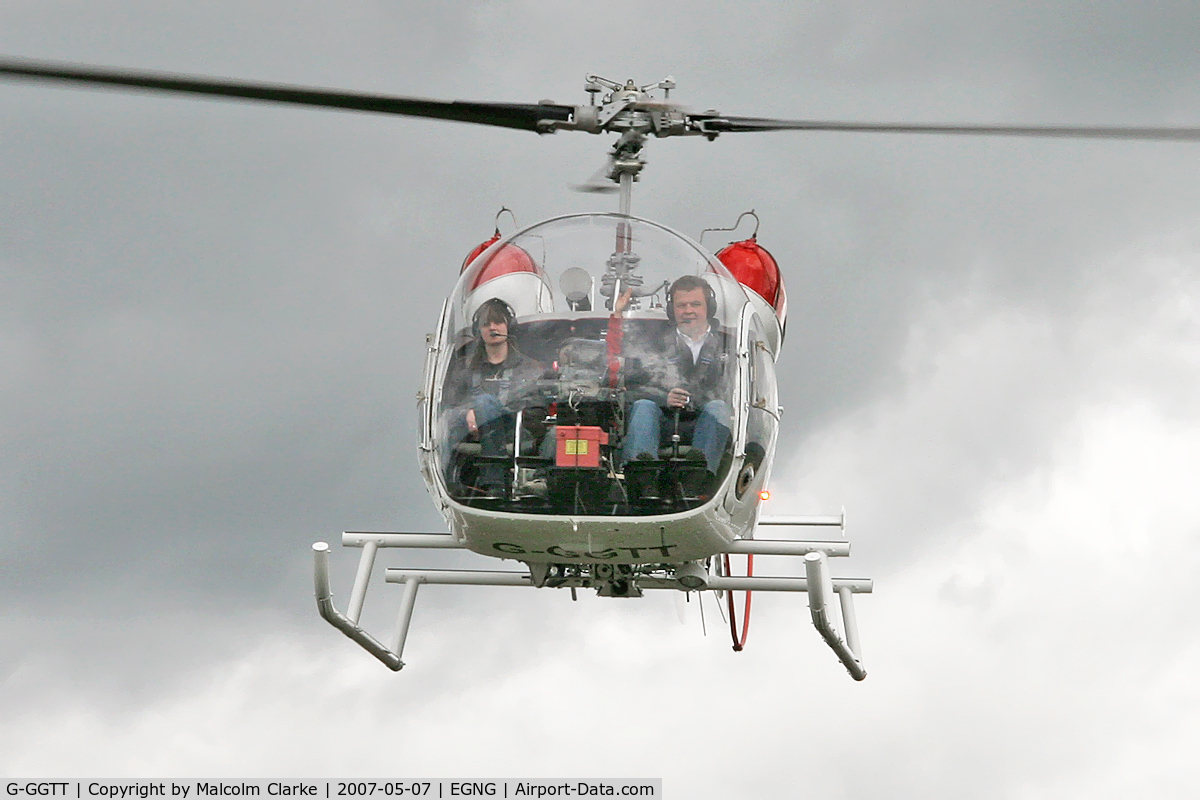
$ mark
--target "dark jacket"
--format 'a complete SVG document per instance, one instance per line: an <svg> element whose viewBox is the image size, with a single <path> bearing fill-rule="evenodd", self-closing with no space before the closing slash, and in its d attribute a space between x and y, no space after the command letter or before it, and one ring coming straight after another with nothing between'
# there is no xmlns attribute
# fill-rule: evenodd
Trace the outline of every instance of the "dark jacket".
<svg viewBox="0 0 1200 800"><path fill-rule="evenodd" d="M726 364L729 357L726 334L714 331L709 333L694 363L691 351L681 339L673 325L666 333L639 344L633 344L630 337L624 340L628 349L632 343L632 351L627 350L626 370L626 385L629 401L648 398L665 408L668 392L674 388L683 388L692 398L685 412L697 413L707 402L718 399L730 401Z"/></svg>
<svg viewBox="0 0 1200 800"><path fill-rule="evenodd" d="M507 356L502 363L494 365L487 362L485 349L477 342L472 342L450 365L444 386L442 402L445 408L470 407L473 399L484 394L491 394L510 411L527 410L526 416L536 418L537 414L530 411L544 410L545 402L541 395L539 384L545 370L540 363L522 353L510 342Z"/></svg>

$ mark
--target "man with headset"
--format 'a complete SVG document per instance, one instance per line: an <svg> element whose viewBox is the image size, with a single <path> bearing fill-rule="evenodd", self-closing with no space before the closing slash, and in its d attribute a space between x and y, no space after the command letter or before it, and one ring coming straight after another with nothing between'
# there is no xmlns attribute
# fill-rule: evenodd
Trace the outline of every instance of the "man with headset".
<svg viewBox="0 0 1200 800"><path fill-rule="evenodd" d="M524 410L522 436L534 438L545 433L544 419L545 413L536 394L538 382L545 370L541 364L521 353L510 339L510 332L515 322L515 314L507 302L499 298L491 298L480 305L473 317L474 340L462 357L452 364L444 386L443 403L450 410L444 422L446 433L444 463L450 466L453 447L471 436L479 437L481 456L502 457L506 455L506 445L514 440L516 412ZM501 463L489 462L482 466L476 486L485 492L503 490L505 466Z"/></svg>
<svg viewBox="0 0 1200 800"><path fill-rule="evenodd" d="M642 380L631 379L631 397L636 397L628 414L628 427L622 455L626 462L639 458L657 459L663 439L663 424L669 414L683 441L690 434L692 447L703 453L708 471L715 476L730 438L732 416L725 379L725 349L723 335L715 329L716 297L712 287L699 276L685 275L674 282L667 293L667 315L675 325L658 352L665 354L665 363L652 370L642 369Z"/></svg>

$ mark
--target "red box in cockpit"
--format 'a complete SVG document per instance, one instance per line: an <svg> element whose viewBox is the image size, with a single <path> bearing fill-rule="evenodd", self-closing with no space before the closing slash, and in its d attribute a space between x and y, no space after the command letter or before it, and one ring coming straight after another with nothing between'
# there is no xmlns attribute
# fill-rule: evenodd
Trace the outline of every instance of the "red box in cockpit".
<svg viewBox="0 0 1200 800"><path fill-rule="evenodd" d="M608 443L608 435L602 428L594 426L558 426L557 435L556 466L563 467L598 468L600 464L600 446Z"/></svg>

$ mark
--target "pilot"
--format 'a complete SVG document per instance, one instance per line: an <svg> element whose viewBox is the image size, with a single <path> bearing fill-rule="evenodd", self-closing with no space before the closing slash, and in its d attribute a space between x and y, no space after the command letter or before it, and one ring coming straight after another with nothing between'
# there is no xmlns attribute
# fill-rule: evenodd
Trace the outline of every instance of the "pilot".
<svg viewBox="0 0 1200 800"><path fill-rule="evenodd" d="M515 322L515 314L507 302L499 298L491 298L480 305L473 317L474 342L463 356L451 366L444 388L443 402L450 410L445 421L446 443L445 464L451 464L450 452L454 446L470 437L478 437L482 457L502 457L507 455L506 445L514 441L516 413L524 410L522 438L528 436L530 441L545 434L545 409L537 393L538 383L544 372L544 366L520 352L510 338L510 331ZM485 492L503 491L505 466L501 463L493 462L482 465L476 487Z"/></svg>
<svg viewBox="0 0 1200 800"><path fill-rule="evenodd" d="M691 446L703 453L708 472L715 475L729 441L732 413L726 397L724 335L715 329L716 300L713 288L698 276L686 275L672 283L667 296L667 314L674 324L665 341L658 343L657 352L665 354L665 364L659 364L653 376L643 367L642 385L635 388L637 381L631 378L631 396L639 397L631 404L627 433L624 441L623 458L626 462L639 458L657 459L663 441L663 423L669 416L685 445L690 434Z"/></svg>

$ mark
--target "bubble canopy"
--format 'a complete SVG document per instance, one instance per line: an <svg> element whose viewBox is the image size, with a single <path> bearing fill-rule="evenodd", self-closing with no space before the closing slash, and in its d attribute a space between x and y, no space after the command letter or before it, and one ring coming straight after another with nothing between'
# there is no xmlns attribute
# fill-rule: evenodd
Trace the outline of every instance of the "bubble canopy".
<svg viewBox="0 0 1200 800"><path fill-rule="evenodd" d="M605 316L611 309L614 286L634 290L628 313L657 311L665 314L666 288L683 274L701 277L713 288L716 297L715 322L722 328L735 327L746 299L741 286L716 258L687 237L664 226L643 219L612 214L580 214L550 219L501 239L475 258L463 272L453 294L451 306L452 331L469 333L475 311L485 301L496 296L508 303L519 320L548 316L561 319Z"/></svg>
<svg viewBox="0 0 1200 800"><path fill-rule="evenodd" d="M651 221L615 214L587 214L553 218L498 240L467 264L452 294L439 337L434 433L437 468L450 497L465 504L538 514L640 516L694 508L709 501L730 470L737 416L736 346L740 323L749 300L741 285L715 257L687 237Z"/></svg>

